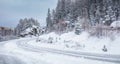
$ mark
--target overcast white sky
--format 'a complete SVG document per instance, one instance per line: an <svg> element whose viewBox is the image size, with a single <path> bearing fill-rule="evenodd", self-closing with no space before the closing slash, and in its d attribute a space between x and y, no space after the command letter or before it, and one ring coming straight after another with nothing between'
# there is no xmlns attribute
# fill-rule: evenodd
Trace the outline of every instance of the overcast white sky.
<svg viewBox="0 0 120 64"><path fill-rule="evenodd" d="M30 18L32 18L30 17L37 19L40 23L41 25L45 25L46 21L45 23L45 19L47 14L47 9L50 8L52 9L56 7L57 1L58 0L0 0L0 26L2 26L15 27L19 21L20 18L26 18L24 17Z"/></svg>

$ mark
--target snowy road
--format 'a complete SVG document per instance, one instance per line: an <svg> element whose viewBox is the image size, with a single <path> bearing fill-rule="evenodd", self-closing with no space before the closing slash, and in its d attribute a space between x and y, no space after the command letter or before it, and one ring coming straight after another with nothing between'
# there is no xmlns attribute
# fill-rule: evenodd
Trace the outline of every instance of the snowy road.
<svg viewBox="0 0 120 64"><path fill-rule="evenodd" d="M0 55L0 64L26 64L22 61L19 61L21 60L17 58L12 56L1 54Z"/></svg>
<svg viewBox="0 0 120 64"><path fill-rule="evenodd" d="M55 49L42 47L37 48L39 47L35 47L33 46L28 44L27 42L29 42L31 39L27 41L21 41L20 43L17 43L18 46L25 49L36 52L39 52L44 51L53 53L66 55L71 56L78 57L82 57L87 59L96 60L108 62L119 63L120 63L120 55L116 55L106 54L99 54L95 53L81 52L77 52L62 50Z"/></svg>
<svg viewBox="0 0 120 64"><path fill-rule="evenodd" d="M49 48L35 47L31 45L30 45L27 43L31 41L35 39L34 38L30 39L32 38L26 38L24 39L19 39L3 42L0 43L0 62L1 62L0 64L97 64L95 63L100 64L120 64L120 56L118 55L111 55L95 54L91 53L79 52L68 51L62 50L53 49ZM3 54L7 54L8 55L3 55ZM11 59L13 60L8 60Z"/></svg>

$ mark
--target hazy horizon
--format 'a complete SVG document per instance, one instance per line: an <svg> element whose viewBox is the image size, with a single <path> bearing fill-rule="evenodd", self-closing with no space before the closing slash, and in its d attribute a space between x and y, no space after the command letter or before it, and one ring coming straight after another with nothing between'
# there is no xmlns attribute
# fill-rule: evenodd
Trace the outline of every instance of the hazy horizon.
<svg viewBox="0 0 120 64"><path fill-rule="evenodd" d="M0 26L15 27L18 23L21 18L23 19L26 18L33 18L39 21L42 26L44 26L46 22L45 21L47 14L48 7L49 8L54 9L56 7L57 1L58 0L0 0Z"/></svg>

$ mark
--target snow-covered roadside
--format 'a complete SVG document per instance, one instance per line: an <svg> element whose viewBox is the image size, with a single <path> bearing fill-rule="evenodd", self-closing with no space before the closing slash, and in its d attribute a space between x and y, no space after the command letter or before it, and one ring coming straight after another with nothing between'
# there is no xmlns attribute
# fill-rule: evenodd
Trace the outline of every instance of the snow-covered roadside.
<svg viewBox="0 0 120 64"><path fill-rule="evenodd" d="M68 32L70 33L61 34L63 35L58 35L54 33L46 34L39 37L40 41L41 42L36 42L36 39L29 42L27 43L30 45L37 47L42 47L51 48L63 50L77 51L78 53L79 51L86 52L96 53L109 54L115 54L120 55L120 53L119 49L120 43L119 44L120 40L119 41L120 37L118 37L113 41L112 41L108 38L103 38L99 39L95 37L90 37L88 33L84 32L80 35L73 34L75 33L73 32ZM105 52L102 50L105 45L108 51L106 52ZM49 41L52 41L52 43L49 43ZM49 39L51 38L52 40Z"/></svg>
<svg viewBox="0 0 120 64"><path fill-rule="evenodd" d="M30 41L32 39L30 38L26 38L24 39L20 39L16 40L6 41L7 42L3 45L4 53L5 53L9 55L13 55L14 57L18 58L23 61L27 63L25 64L97 64L95 63L100 64L116 64L114 63L104 62L102 61L90 60L78 57L73 57L64 55L51 53L47 52L39 51L41 52L32 52L32 50L28 50L23 48L20 48L18 44L17 46L17 43L26 42Z"/></svg>

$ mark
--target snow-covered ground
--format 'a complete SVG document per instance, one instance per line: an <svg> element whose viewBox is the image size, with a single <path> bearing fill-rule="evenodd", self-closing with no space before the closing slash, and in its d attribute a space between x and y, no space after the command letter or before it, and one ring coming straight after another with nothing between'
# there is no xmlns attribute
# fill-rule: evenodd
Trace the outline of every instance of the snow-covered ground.
<svg viewBox="0 0 120 64"><path fill-rule="evenodd" d="M54 33L46 34L39 37L39 40L41 41L37 42L36 43L37 38L34 40L28 42L29 45L40 47L52 48L57 49L64 50L79 51L88 52L95 53L110 54L115 54L120 55L120 53L119 49L120 43L119 44L120 40L119 41L120 37L117 37L113 40L112 40L109 38L101 38L101 39L94 37L90 37L88 33L87 32L83 32L81 35L77 35L73 33L75 32L68 32L70 33L61 34L63 35L58 35ZM102 50L104 47L105 45L107 49L107 52L105 52ZM53 41L52 42L52 43L49 42Z"/></svg>
<svg viewBox="0 0 120 64"><path fill-rule="evenodd" d="M15 58L12 60L8 60L8 62L13 61L17 61L15 59L19 59L21 62L17 64L19 64L23 63L24 64L119 64L119 62L116 63L112 62L107 62L107 61L103 59L103 60L98 58L99 59L95 60L97 58L88 57L93 59L86 59L87 56L78 56L78 57L74 54L68 53L63 51L80 52L88 52L104 54L112 54L117 55L119 56L120 54L118 48L119 50L119 39L112 41L106 38L104 39L99 39L94 37L90 37L88 33L84 32L80 35L76 35L72 32L70 32L62 35L58 35L54 33L53 33L42 35L39 37L40 41L38 42L37 43L38 38L32 37L34 38L24 38L13 40L2 42L0 42L0 55L4 55L12 58ZM102 49L105 44L109 52L103 52ZM3 60L3 57L0 57L0 64L5 64L3 63L7 61L3 61L1 63L1 59ZM49 48L52 49L56 49L51 51L50 51ZM119 57L116 57L119 61L120 59ZM48 48L48 51L45 49ZM57 51L57 50L61 50L62 51ZM16 63L12 63L10 64L14 64ZM43 49L40 48L42 47ZM5 57L4 59L6 59Z"/></svg>

